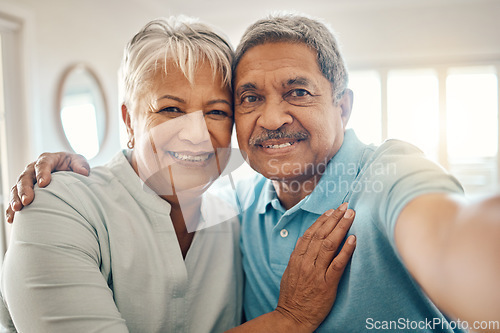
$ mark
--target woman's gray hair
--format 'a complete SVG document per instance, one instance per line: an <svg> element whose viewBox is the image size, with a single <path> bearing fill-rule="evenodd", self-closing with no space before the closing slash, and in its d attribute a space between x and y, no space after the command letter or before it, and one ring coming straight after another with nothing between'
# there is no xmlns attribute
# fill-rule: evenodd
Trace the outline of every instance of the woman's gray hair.
<svg viewBox="0 0 500 333"><path fill-rule="evenodd" d="M304 43L313 50L317 52L317 57L318 65L323 74L331 83L334 100L338 102L344 93L348 83L348 74L347 69L339 49L334 33L331 28L317 19L313 19L303 15L288 13L277 13L256 22L246 30L236 50L235 60L233 63L233 69L234 73L239 62L245 53L253 47L267 43L278 42Z"/></svg>
<svg viewBox="0 0 500 333"><path fill-rule="evenodd" d="M125 48L120 71L121 92L124 103L130 108L137 97L136 94L147 89L158 69L163 70L167 76L166 67L167 63L173 61L181 70L189 81L193 84L197 67L203 62L208 62L212 68L214 77L221 77L223 85L231 88L231 67L234 56L233 49L227 38L214 28L193 18L185 16L175 16L167 18L159 18L149 22L135 35Z"/></svg>

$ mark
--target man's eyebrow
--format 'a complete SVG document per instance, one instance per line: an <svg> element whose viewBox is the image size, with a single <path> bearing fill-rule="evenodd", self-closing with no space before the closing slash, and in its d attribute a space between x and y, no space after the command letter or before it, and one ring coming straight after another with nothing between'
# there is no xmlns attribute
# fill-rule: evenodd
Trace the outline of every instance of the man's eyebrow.
<svg viewBox="0 0 500 333"><path fill-rule="evenodd" d="M162 99L169 99L177 101L181 103L186 103L186 101L181 98L175 96L169 95L165 95L161 97L156 100L159 101Z"/></svg>
<svg viewBox="0 0 500 333"><path fill-rule="evenodd" d="M207 102L207 105L211 105L221 103L228 104L226 105L232 106L232 105L228 100L222 99L216 99L214 100L209 100L211 101Z"/></svg>
<svg viewBox="0 0 500 333"><path fill-rule="evenodd" d="M240 95L244 92L248 90L254 90L256 89L256 85L253 83L246 83L238 87L236 91L236 95Z"/></svg>
<svg viewBox="0 0 500 333"><path fill-rule="evenodd" d="M297 85L311 87L315 87L315 86L308 78L304 77L297 77L290 79L285 82L282 84L283 88L290 87L288 86L293 86Z"/></svg>

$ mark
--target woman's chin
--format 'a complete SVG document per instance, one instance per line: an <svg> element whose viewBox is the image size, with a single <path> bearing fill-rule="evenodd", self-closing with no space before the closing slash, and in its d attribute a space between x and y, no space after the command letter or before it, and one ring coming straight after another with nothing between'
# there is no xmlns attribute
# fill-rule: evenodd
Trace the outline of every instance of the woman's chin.
<svg viewBox="0 0 500 333"><path fill-rule="evenodd" d="M200 195L207 190L210 186L219 176L218 172L213 172L209 173L198 170L198 172L194 172L190 169L184 169L176 167L165 168L144 180L145 184L156 193L160 196L179 195Z"/></svg>

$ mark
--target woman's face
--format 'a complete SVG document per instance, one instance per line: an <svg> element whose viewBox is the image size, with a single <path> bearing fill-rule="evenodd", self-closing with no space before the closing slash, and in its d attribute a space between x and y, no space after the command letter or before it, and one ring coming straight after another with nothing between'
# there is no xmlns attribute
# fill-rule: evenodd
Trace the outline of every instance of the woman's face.
<svg viewBox="0 0 500 333"><path fill-rule="evenodd" d="M158 70L148 88L138 96L134 104L134 110L129 110L130 120L124 113L124 118L130 134L134 135L135 143L132 158L132 165L143 181L159 195L169 195L192 189L200 190L206 188L220 175L226 164L229 157L231 135L233 124L232 95L228 87L222 87L221 77L213 77L212 70L208 64L202 63L196 72L193 84L189 82L180 69L173 63L168 63L166 76L163 70Z"/></svg>

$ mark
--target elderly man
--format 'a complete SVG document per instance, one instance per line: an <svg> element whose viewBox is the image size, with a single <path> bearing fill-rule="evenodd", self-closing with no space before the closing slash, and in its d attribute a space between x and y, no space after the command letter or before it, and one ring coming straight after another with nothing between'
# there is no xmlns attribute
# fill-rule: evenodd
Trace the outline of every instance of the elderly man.
<svg viewBox="0 0 500 333"><path fill-rule="evenodd" d="M345 129L351 111L353 94L347 87L348 75L334 35L322 22L302 16L279 15L255 22L245 33L236 52L233 79L236 129L240 148L247 154L250 165L261 175L237 184L236 191L243 210L241 214L243 263L246 276L244 307L246 318L251 319L274 309L278 300L280 280L298 238L326 210L346 203L356 211L356 219L349 231L357 236L357 249L340 283L335 307L319 328L317 332L358 332L374 329L402 331L435 331L444 332L463 331L476 325L475 321L500 321L500 263L497 258L500 251L500 198L496 197L476 203L469 203L464 199L461 185L438 166L427 160L417 148L396 140L389 140L378 147L365 145L359 141L353 131ZM13 193L16 211L23 206L17 196L26 195L25 204L32 199L30 184L34 176L34 171L23 178ZM64 160L61 154L44 157L46 169L39 171L37 179L49 180L48 171Z"/></svg>

